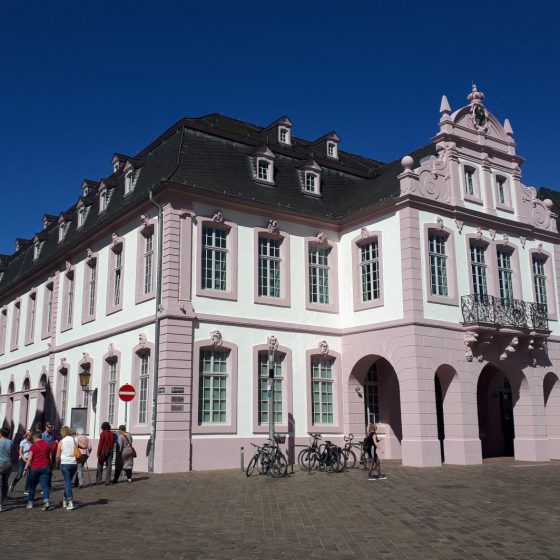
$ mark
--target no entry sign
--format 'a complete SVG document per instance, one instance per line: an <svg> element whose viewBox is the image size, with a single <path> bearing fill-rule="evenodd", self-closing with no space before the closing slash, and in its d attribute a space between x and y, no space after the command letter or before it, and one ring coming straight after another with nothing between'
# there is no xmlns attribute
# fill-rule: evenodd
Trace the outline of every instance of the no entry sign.
<svg viewBox="0 0 560 560"><path fill-rule="evenodd" d="M124 384L126 385L121 386L118 392L119 399L125 402L128 402L133 400L136 394L136 392L133 386L129 384Z"/></svg>

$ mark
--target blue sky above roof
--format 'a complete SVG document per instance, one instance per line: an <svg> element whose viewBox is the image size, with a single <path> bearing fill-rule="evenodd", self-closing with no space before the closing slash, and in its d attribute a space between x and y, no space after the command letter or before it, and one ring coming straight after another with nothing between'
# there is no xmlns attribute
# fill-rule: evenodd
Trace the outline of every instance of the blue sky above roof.
<svg viewBox="0 0 560 560"><path fill-rule="evenodd" d="M526 158L522 180L527 184L560 188L554 172L559 145L557 109L560 9L552 3L532 3L530 14L523 2L496 3L475 9L449 3L370 2L341 4L329 1L268 4L245 2L195 2L100 1L87 5L67 0L55 3L5 1L0 19L1 84L0 185L3 194L0 209L0 253L13 253L16 237L30 238L41 229L42 214L59 214L77 201L84 178L99 179L110 174L112 153L135 154L179 118L216 112L264 126L283 115L291 117L294 136L314 140L334 129L341 138L340 149L383 161L390 161L424 145L436 133L441 95L446 94L453 110L465 104L473 80L485 94L485 105L502 122L507 117L512 122L519 154Z"/></svg>

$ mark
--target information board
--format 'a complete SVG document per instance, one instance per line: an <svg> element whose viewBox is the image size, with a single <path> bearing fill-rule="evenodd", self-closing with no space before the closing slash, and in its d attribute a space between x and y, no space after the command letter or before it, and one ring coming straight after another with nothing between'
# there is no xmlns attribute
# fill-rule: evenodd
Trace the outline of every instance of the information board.
<svg viewBox="0 0 560 560"><path fill-rule="evenodd" d="M79 428L83 428L85 433L87 433L87 408L72 408L71 411L70 423L70 427L74 433Z"/></svg>

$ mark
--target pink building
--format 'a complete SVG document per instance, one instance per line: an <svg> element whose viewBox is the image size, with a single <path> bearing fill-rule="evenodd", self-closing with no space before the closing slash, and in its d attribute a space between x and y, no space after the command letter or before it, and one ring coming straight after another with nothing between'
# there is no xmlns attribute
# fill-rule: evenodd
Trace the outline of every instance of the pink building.
<svg viewBox="0 0 560 560"><path fill-rule="evenodd" d="M558 322L559 243L551 191L539 192L521 183L522 158L517 155L510 121L501 122L484 107L484 95L473 86L467 105L453 112L443 96L438 130L430 144L388 164L344 152L334 131L312 142L295 137L292 122L285 116L264 128L215 114L178 122L134 157L115 153L108 178L84 182L78 202L58 216L44 215L43 229L31 239L16 239L16 253L0 256L0 420L19 431L39 420L53 420L58 426L70 423L73 408L87 411L86 429L95 438L103 420L115 426L126 421L134 436L138 469L147 469L149 450L154 449L154 471L169 472L238 466L240 448L267 437L269 416L266 392L269 344L275 351L275 399L273 411L277 432L287 434L287 448L307 440L308 432L320 432L334 440L350 432L362 437L367 423L377 422L384 437L385 457L402 459L404 465L479 464L485 456L513 455L518 460L560 459L560 328ZM138 391L127 415L115 394L122 383L131 383ZM79 373L91 374L89 388L98 390L94 415L90 396L80 388Z"/></svg>

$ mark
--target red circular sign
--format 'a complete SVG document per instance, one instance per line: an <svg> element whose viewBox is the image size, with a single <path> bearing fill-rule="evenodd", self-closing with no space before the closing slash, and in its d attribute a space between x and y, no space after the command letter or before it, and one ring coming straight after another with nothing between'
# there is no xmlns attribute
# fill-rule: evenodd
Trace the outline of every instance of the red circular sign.
<svg viewBox="0 0 560 560"><path fill-rule="evenodd" d="M124 384L126 385L121 386L118 392L119 399L125 402L128 402L133 400L136 394L136 392L133 386L129 384Z"/></svg>

